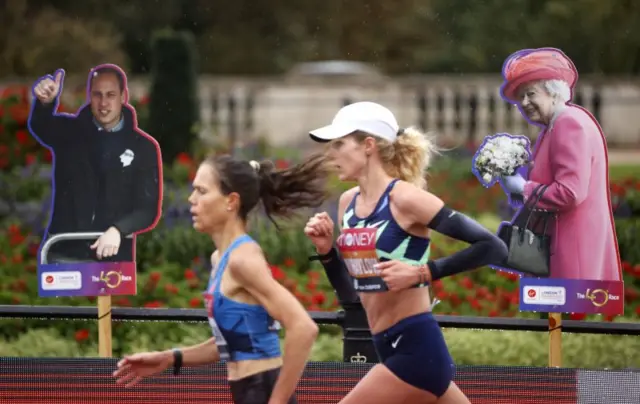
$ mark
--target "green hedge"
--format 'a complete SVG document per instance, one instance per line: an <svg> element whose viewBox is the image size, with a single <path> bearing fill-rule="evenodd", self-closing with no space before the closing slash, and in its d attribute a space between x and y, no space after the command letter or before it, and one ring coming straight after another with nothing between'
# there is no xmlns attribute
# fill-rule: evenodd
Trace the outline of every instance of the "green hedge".
<svg viewBox="0 0 640 404"><path fill-rule="evenodd" d="M548 366L548 338L546 333L503 331L488 331L444 329L444 334L450 351L457 365ZM564 333L563 338L563 366L582 368L640 368L640 338L628 336L575 335ZM94 330L90 338L85 341L79 342L65 334L53 329L33 329L21 334L18 338L0 343L0 356L41 357L97 357L96 335ZM147 325L137 324L126 324L127 332L114 341L115 356L119 357L124 353L166 349L177 346L183 346L198 343L209 337L210 333L207 325L176 324L172 327L172 331L159 333L153 322ZM332 333L321 333L313 347L311 361L342 361L342 342L341 337Z"/></svg>

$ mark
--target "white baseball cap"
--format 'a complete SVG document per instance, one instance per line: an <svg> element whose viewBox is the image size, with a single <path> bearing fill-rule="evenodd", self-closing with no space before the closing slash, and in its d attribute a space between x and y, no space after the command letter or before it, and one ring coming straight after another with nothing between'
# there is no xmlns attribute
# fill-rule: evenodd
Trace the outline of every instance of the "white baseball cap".
<svg viewBox="0 0 640 404"><path fill-rule="evenodd" d="M400 128L394 115L389 109L379 104L372 102L357 102L343 107L338 112L330 125L311 131L310 135L313 140L319 142L326 142L346 136L354 132L359 131L381 138L393 143L396 139Z"/></svg>

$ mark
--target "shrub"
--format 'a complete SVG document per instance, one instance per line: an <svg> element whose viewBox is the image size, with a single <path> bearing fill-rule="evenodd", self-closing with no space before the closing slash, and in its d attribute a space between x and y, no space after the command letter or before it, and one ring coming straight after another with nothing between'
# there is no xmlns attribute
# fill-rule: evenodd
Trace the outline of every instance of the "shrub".
<svg viewBox="0 0 640 404"><path fill-rule="evenodd" d="M548 366L548 337L546 333L506 331L486 331L451 329L444 329L443 333L455 362L460 365ZM640 348L640 341L637 337L568 334L563 334L563 366L581 368L633 368L639 365L636 353ZM47 357L97 357L97 331L93 328L82 328L66 334L53 329L43 329L29 330L16 338L0 339L0 356ZM118 329L124 329L114 340L114 356L119 357L129 353L167 349L178 346L187 346L202 342L211 336L207 324L174 324L169 328L162 328L162 334L156 322L115 323ZM313 346L310 361L342 361L342 345L341 336L330 333L321 333ZM284 339L281 337L281 346L284 351Z"/></svg>
<svg viewBox="0 0 640 404"><path fill-rule="evenodd" d="M151 71L152 81L150 93L150 102L149 119L147 123L148 131L160 143L164 162L173 162L178 154L191 149L198 130L197 125L199 118L198 96L197 92L196 53L192 35L186 32L178 32L165 31L155 34L152 46L153 59ZM177 59L181 63L174 63Z"/></svg>

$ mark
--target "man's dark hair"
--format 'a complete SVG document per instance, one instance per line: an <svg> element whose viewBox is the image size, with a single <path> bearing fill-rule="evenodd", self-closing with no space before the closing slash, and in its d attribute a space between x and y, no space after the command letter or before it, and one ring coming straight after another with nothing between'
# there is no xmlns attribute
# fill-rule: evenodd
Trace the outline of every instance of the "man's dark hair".
<svg viewBox="0 0 640 404"><path fill-rule="evenodd" d="M125 84L124 82L124 78L122 74L118 69L111 67L101 67L96 69L91 72L91 77L89 90L92 90L93 80L97 77L101 75L108 74L114 74L118 80L120 91L124 93L124 88Z"/></svg>
<svg viewBox="0 0 640 404"><path fill-rule="evenodd" d="M249 161L236 159L228 155L209 157L203 162L211 165L218 179L221 192L225 195L235 192L240 196L239 217L246 222L248 215L261 200L267 216L277 227L272 215L288 218L292 216L295 210L302 208L319 207L330 195L326 188L327 181L331 172L330 166L325 156L319 154L306 159L303 163L281 170L276 170L274 164L270 161L261 161L259 168L255 169Z"/></svg>

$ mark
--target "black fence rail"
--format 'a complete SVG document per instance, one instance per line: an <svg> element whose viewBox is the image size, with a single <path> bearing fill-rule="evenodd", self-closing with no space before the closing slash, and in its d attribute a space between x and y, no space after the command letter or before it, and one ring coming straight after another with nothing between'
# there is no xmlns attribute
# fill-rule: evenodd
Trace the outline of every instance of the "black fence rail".
<svg viewBox="0 0 640 404"><path fill-rule="evenodd" d="M337 312L310 312L311 317L320 325L338 325L343 329L343 362L375 363L377 359L366 317L361 305L357 304L344 305L344 309ZM548 332L549 328L548 319L530 319L460 316L434 315L441 327L448 328L487 330ZM111 321L137 321L194 322L208 322L205 309L137 308L113 307L111 313ZM0 318L43 319L82 319L87 320L98 319L98 311L96 307L0 305ZM640 323L618 323L563 320L562 331L566 333L622 335L640 336Z"/></svg>

